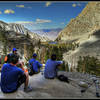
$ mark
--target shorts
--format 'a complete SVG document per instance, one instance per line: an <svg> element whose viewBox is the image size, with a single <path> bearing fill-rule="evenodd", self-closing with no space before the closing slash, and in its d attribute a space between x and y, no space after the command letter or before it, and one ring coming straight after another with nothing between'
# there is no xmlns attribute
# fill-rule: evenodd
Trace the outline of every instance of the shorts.
<svg viewBox="0 0 100 100"><path fill-rule="evenodd" d="M25 84L26 79L26 75L24 74L20 76L19 75L17 87L18 89L24 82Z"/></svg>
<svg viewBox="0 0 100 100"><path fill-rule="evenodd" d="M17 91L18 88L24 83L25 83L26 79L26 75L24 74L20 76L19 76L16 89L10 92L4 92L3 90L3 93L12 93L16 91Z"/></svg>

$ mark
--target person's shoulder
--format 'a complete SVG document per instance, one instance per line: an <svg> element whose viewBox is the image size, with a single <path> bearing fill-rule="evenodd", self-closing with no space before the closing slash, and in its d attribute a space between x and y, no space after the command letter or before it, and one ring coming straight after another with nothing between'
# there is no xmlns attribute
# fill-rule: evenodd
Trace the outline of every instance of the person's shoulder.
<svg viewBox="0 0 100 100"><path fill-rule="evenodd" d="M10 53L7 55L12 55L14 53Z"/></svg>
<svg viewBox="0 0 100 100"><path fill-rule="evenodd" d="M47 61L48 61L52 59L47 59Z"/></svg>
<svg viewBox="0 0 100 100"><path fill-rule="evenodd" d="M3 64L3 66L10 66L8 65L10 64L7 63Z"/></svg>
<svg viewBox="0 0 100 100"><path fill-rule="evenodd" d="M5 65L4 63L2 67L4 68L8 67L6 68L10 67L9 64L10 63L5 63Z"/></svg>
<svg viewBox="0 0 100 100"><path fill-rule="evenodd" d="M46 63L51 62L51 59L48 59L46 62Z"/></svg>
<svg viewBox="0 0 100 100"><path fill-rule="evenodd" d="M21 71L22 71L22 69L16 66L14 66L14 69Z"/></svg>
<svg viewBox="0 0 100 100"><path fill-rule="evenodd" d="M6 55L9 56L10 56L14 53L10 53L8 54Z"/></svg>
<svg viewBox="0 0 100 100"><path fill-rule="evenodd" d="M51 61L51 59L47 59L47 61Z"/></svg>
<svg viewBox="0 0 100 100"><path fill-rule="evenodd" d="M30 59L28 60L31 61L34 59L32 58Z"/></svg>

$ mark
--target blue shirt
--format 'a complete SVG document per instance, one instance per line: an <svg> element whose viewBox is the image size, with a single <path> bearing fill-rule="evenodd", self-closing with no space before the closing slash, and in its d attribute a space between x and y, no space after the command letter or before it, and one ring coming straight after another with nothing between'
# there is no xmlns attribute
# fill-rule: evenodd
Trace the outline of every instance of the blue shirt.
<svg viewBox="0 0 100 100"><path fill-rule="evenodd" d="M44 77L51 78L57 77L56 76L56 68L57 70L56 66L63 63L63 61L54 61L50 59L48 59L45 65L44 73Z"/></svg>
<svg viewBox="0 0 100 100"><path fill-rule="evenodd" d="M8 93L6 92L11 92L17 89L17 83L19 75L23 75L24 73L24 71L22 69L12 65L8 63L6 64L4 64L1 70L1 89L2 91Z"/></svg>
<svg viewBox="0 0 100 100"><path fill-rule="evenodd" d="M32 67L33 67L33 69L35 72L38 72L38 69L41 67L42 67L42 64L38 61L37 60L32 58L32 59L29 60L29 63L32 63L33 66ZM33 62L33 63L32 62Z"/></svg>

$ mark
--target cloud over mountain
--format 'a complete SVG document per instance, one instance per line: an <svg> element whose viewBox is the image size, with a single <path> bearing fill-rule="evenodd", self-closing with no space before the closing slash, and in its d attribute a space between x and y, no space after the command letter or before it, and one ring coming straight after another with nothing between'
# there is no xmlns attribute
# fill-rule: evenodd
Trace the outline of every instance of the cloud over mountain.
<svg viewBox="0 0 100 100"><path fill-rule="evenodd" d="M3 12L6 14L10 14L11 12L11 14L15 13L15 11L10 9L7 9Z"/></svg>
<svg viewBox="0 0 100 100"><path fill-rule="evenodd" d="M40 19L36 19L36 23L35 21L36 24L45 23L50 23L52 21L50 20Z"/></svg>
<svg viewBox="0 0 100 100"><path fill-rule="evenodd" d="M47 7L51 5L51 2L49 1L47 2L46 2L45 6Z"/></svg>

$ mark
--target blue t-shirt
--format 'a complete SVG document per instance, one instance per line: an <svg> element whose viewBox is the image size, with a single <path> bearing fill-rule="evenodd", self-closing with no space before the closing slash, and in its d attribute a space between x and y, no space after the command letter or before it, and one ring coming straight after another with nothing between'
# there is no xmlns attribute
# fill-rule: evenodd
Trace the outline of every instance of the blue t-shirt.
<svg viewBox="0 0 100 100"><path fill-rule="evenodd" d="M56 77L56 70L57 70L56 66L63 63L63 61L54 61L50 59L48 59L45 65L44 73L44 77L51 78L52 78Z"/></svg>
<svg viewBox="0 0 100 100"><path fill-rule="evenodd" d="M19 76L24 74L24 71L22 69L12 65L8 63L6 64L4 64L1 70L1 89L2 91L8 93L6 92L11 92L17 89L17 84L18 78Z"/></svg>
<svg viewBox="0 0 100 100"><path fill-rule="evenodd" d="M32 58L32 59L29 60L29 64L30 63L34 66L32 66L34 71L37 72L38 72L38 70L41 66L42 68L42 64L38 61L37 60Z"/></svg>

